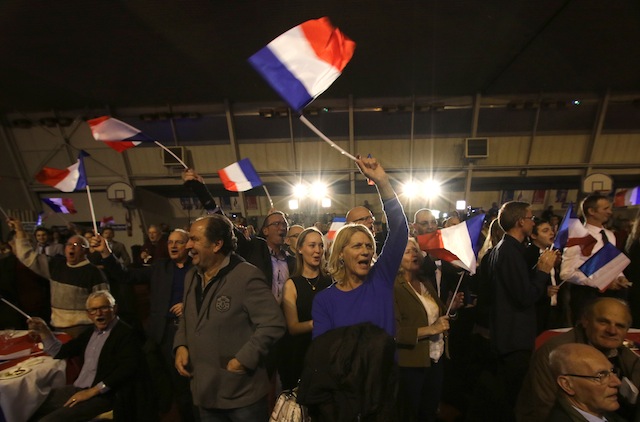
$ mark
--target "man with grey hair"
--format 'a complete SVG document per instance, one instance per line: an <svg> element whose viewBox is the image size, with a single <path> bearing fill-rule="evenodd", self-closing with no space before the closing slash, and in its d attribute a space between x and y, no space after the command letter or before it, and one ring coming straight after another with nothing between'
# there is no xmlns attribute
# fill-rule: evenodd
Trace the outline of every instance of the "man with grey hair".
<svg viewBox="0 0 640 422"><path fill-rule="evenodd" d="M536 422L547 418L556 399L556 381L550 370L549 354L563 344L574 343L588 344L596 348L609 359L624 383L633 384L636 388L640 386L640 359L633 351L622 345L631 323L631 315L627 304L618 299L604 297L595 299L584 308L583 315L577 326L546 341L534 354L517 401L516 414L518 422ZM632 396L621 397L619 401L621 406L616 412L624 417L632 417L636 407L630 403L635 401Z"/></svg>
<svg viewBox="0 0 640 422"><path fill-rule="evenodd" d="M28 320L30 330L41 337L45 352L57 359L66 359L77 356L83 357L84 364L74 384L52 389L45 401L36 412L32 420L45 421L88 420L113 408L115 418L121 417L120 412L136 420L140 420L135 410L134 396L132 387L144 372L145 365L142 350L133 329L117 318L117 305L112 295L107 290L99 290L88 295L85 312L94 325L93 329L88 329L77 338L63 344L57 339L43 320L35 317Z"/></svg>
<svg viewBox="0 0 640 422"><path fill-rule="evenodd" d="M16 232L16 255L23 264L37 274L50 280L51 298L51 325L57 329L65 331L75 338L93 323L84 310L86 298L93 291L110 289L105 275L95 265L91 264L87 258L87 253L89 249L89 241L80 235L71 236L65 245L65 256L48 258L44 255L38 254L32 246L20 220L11 217L8 221L8 226ZM109 258L102 262L107 268L110 264L120 266L111 254Z"/></svg>
<svg viewBox="0 0 640 422"><path fill-rule="evenodd" d="M573 421L604 421L613 422L626 420L614 413L619 407L617 396L621 383L612 364L602 353L592 346L576 343L568 343L560 346L552 351L549 356L551 371L559 389L560 394L547 420L552 422Z"/></svg>
<svg viewBox="0 0 640 422"><path fill-rule="evenodd" d="M236 239L231 221L225 216L214 214L197 220L191 225L187 247L191 252L194 267L186 275L183 308L174 342L176 368L181 375L191 378L191 386L194 402L199 409L201 420L255 421L268 419L267 394L270 384L263 360L272 346L285 332L284 317L267 284L263 273L235 253Z"/></svg>

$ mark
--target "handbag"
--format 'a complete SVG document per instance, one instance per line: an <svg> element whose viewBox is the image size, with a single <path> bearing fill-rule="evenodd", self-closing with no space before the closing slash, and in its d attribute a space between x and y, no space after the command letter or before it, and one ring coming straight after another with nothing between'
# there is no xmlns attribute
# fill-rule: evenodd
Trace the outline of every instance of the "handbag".
<svg viewBox="0 0 640 422"><path fill-rule="evenodd" d="M297 402L297 387L291 390L285 390L279 395L276 402L272 413L268 422L310 422L311 418L309 416L307 408Z"/></svg>

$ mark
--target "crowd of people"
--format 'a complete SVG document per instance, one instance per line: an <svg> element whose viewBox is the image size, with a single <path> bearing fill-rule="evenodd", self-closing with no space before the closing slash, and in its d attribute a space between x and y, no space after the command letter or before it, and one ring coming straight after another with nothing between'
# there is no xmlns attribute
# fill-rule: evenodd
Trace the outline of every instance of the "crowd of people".
<svg viewBox="0 0 640 422"><path fill-rule="evenodd" d="M157 420L172 410L182 421L267 421L276 393L297 388L297 401L307 407L314 421L435 421L445 417L445 402L454 407L451 419L489 421L635 420L640 373L640 357L623 343L640 306L636 285L640 280L640 229L638 220L625 232L606 229L612 218L612 204L606 196L591 194L580 203L585 227L594 240L554 251L553 244L560 220L551 209L536 217L528 203L513 201L494 206L486 216L475 275L422 250L417 239L465 221L462 214L440 221L430 209L419 209L409 222L383 167L371 157L356 159L362 174L376 183L386 224L382 237L370 203L350 210L331 244L323 230L290 223L285 213L272 209L255 234L221 214L203 182L193 169L184 172L185 189L190 189L210 213L194 221L187 230L175 229L167 234L157 225L148 226L146 243L131 256L112 230L70 232L55 243L49 230L39 227L32 238L15 218L7 220L12 231L0 263L1 292L32 316L27 322L10 309L0 308L4 326L27 327L42 338L45 351L56 358L84 357L84 363L74 384L54 389L32 420L83 420L112 409L116 420ZM624 249L632 263L602 291L579 268L608 242ZM132 286L149 285L149 313L144 316L136 306ZM563 331L536 348L536 338L560 327ZM61 345L51 330L67 332L74 339Z"/></svg>

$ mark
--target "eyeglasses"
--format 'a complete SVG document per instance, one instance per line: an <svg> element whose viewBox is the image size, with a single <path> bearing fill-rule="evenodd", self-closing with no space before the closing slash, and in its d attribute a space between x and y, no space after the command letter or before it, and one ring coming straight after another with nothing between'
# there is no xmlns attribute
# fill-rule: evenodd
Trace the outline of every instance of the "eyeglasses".
<svg viewBox="0 0 640 422"><path fill-rule="evenodd" d="M274 221L274 222L267 224L266 227L272 226L281 227L288 227L288 225L286 221Z"/></svg>
<svg viewBox="0 0 640 422"><path fill-rule="evenodd" d="M83 248L86 248L85 244L80 242L73 242L71 243L66 243L66 245L64 246L71 247L77 247L79 246Z"/></svg>
<svg viewBox="0 0 640 422"><path fill-rule="evenodd" d="M109 305L105 305L107 306L103 306L94 308L88 308L87 310L88 314L92 315L96 315L98 312L99 310L101 313L105 313L113 309L113 306Z"/></svg>
<svg viewBox="0 0 640 422"><path fill-rule="evenodd" d="M425 221L417 222L415 223L423 227L431 225L437 225L437 220L433 219L435 220L431 220Z"/></svg>
<svg viewBox="0 0 640 422"><path fill-rule="evenodd" d="M610 376L616 373L614 368L598 372L596 375L592 375L566 374L561 374L564 376L578 377L579 378L590 379L602 385L609 380Z"/></svg>
<svg viewBox="0 0 640 422"><path fill-rule="evenodd" d="M368 216L362 217L353 221L353 223L359 223L370 222L374 222L376 218L370 215Z"/></svg>

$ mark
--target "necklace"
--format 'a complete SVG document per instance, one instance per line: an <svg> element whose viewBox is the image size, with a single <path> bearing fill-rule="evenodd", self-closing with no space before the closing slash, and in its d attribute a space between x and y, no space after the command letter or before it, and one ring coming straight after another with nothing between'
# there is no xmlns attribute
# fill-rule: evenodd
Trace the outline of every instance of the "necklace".
<svg viewBox="0 0 640 422"><path fill-rule="evenodd" d="M315 277L310 279L303 276L303 277L307 282L314 292L316 290L317 284L319 277L319 275ZM313 280L313 284L312 282Z"/></svg>

